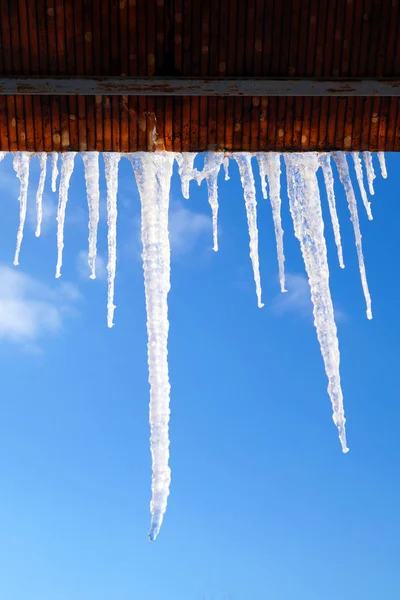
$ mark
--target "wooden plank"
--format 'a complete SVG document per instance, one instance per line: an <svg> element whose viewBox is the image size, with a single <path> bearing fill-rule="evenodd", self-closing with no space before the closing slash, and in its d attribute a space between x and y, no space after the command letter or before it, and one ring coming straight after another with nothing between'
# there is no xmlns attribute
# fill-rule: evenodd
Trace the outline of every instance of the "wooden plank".
<svg viewBox="0 0 400 600"><path fill-rule="evenodd" d="M395 98L390 98L390 104L388 122L388 128L386 138L386 151L393 151L395 142L395 133L396 129L397 117L399 109L399 99Z"/></svg>
<svg viewBox="0 0 400 600"><path fill-rule="evenodd" d="M218 64L218 76L222 78L226 76L227 70L228 29L229 0L220 0L220 5L219 20L220 24L219 35ZM226 98L217 98L217 145L220 150L225 149L226 145L225 135L226 123Z"/></svg>
<svg viewBox="0 0 400 600"><path fill-rule="evenodd" d="M10 147L9 144L8 123L7 100L6 96L1 96L0 99L0 149L3 151L9 151ZM2 74L4 71L4 67L3 60L2 51L0 51L0 71ZM2 30L0 26L0 50L3 48Z"/></svg>
<svg viewBox="0 0 400 600"><path fill-rule="evenodd" d="M129 2L128 7L129 47L128 45L129 59L128 72L130 76L136 76L138 68L137 30L137 8L136 3ZM138 101L136 96L128 96L128 103L129 129L129 151L132 152L137 150L138 146L137 138L138 128Z"/></svg>
<svg viewBox="0 0 400 600"><path fill-rule="evenodd" d="M146 36L146 0L137 0L137 27L136 31L137 37L138 59L138 75L143 76L147 74L147 59ZM146 151L147 147L147 118L146 114L147 110L147 103L145 97L139 97L138 104L138 150Z"/></svg>
<svg viewBox="0 0 400 600"><path fill-rule="evenodd" d="M74 19L74 10L73 3L66 1L64 9L65 44L66 58L66 75L73 75L76 71L75 42ZM77 116L78 112L76 96L68 96L68 117L69 145L73 148L77 148L79 144L78 127L78 123ZM101 59L101 50L95 54ZM101 37L99 27L95 28L99 33L99 38ZM100 74L102 69L98 69L96 74ZM99 11L97 14L101 13L99 7Z"/></svg>
<svg viewBox="0 0 400 600"><path fill-rule="evenodd" d="M173 124L172 145L173 151L178 152L182 150L182 98L175 98L173 104L174 108L173 113ZM202 134L201 129L201 123L200 125L199 137L201 145ZM171 98L170 100L171 104L172 102Z"/></svg>
<svg viewBox="0 0 400 600"><path fill-rule="evenodd" d="M165 148L168 152L173 150L173 121L174 117L173 112L173 99L167 96L165 99ZM190 97L182 99L188 103L190 102ZM188 141L189 137L187 134L186 138ZM190 113L190 106L188 111ZM187 127L189 124L187 121Z"/></svg>
<svg viewBox="0 0 400 600"><path fill-rule="evenodd" d="M236 37L237 15L237 0L231 0L229 4L228 23L227 58L226 56L226 75L231 76L235 74L236 70ZM225 146L227 150L232 151L233 147L235 108L235 99L231 97L226 98L225 131ZM200 110L200 118L202 118L202 110ZM262 53L261 55L261 62L262 60Z"/></svg>

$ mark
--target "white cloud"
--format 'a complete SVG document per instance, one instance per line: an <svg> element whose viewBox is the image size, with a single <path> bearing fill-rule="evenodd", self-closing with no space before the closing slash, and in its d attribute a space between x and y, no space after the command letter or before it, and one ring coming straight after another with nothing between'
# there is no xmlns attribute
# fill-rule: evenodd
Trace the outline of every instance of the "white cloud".
<svg viewBox="0 0 400 600"><path fill-rule="evenodd" d="M192 252L200 240L204 240L207 248L212 248L212 222L211 217L201 213L197 213L190 210L181 202L175 200L171 201L169 213L169 236L171 248L171 256L172 260L186 256ZM132 222L133 233L131 237L123 246L125 252L130 256L140 261L142 251L140 225L140 217L136 217ZM221 228L218 233L221 234Z"/></svg>
<svg viewBox="0 0 400 600"><path fill-rule="evenodd" d="M75 311L74 305L80 298L79 290L71 283L63 282L52 287L42 284L32 277L21 271L4 265L0 265L0 340L20 344L26 349L36 349L35 344L38 339L49 334L55 334L61 329L64 316Z"/></svg>
<svg viewBox="0 0 400 600"><path fill-rule="evenodd" d="M273 311L278 315L282 315L288 313L296 313L303 317L307 318L312 317L312 306L309 286L306 276L299 274L286 273L286 283L287 293L281 293L276 296L272 304Z"/></svg>
<svg viewBox="0 0 400 600"><path fill-rule="evenodd" d="M171 205L169 223L171 250L173 256L179 255L191 251L197 243L205 234L210 236L209 244L212 246L212 224L211 217L201 213L196 213L188 209L182 203L174 202Z"/></svg>
<svg viewBox="0 0 400 600"><path fill-rule="evenodd" d="M313 309L311 299L309 284L305 275L300 274L286 273L286 283L287 293L281 293L276 296L272 303L272 309L276 315L281 315L289 313L294 313L306 319L313 319ZM346 320L346 314L341 310L334 307L335 319L337 322Z"/></svg>
<svg viewBox="0 0 400 600"><path fill-rule="evenodd" d="M83 279L89 278L91 271L88 264L88 250L81 250L78 255L77 260L77 265L79 276ZM107 271L106 262L100 254L97 254L96 261L96 279L102 281L107 280Z"/></svg>
<svg viewBox="0 0 400 600"><path fill-rule="evenodd" d="M44 193L42 199L42 213L41 234L46 234L50 229L55 227L57 207L56 206L56 201L51 198L47 193ZM35 230L37 222L37 217L35 197L31 196L27 204L27 211L26 224L30 229ZM16 194L19 194L18 190ZM18 195L15 197L18 198Z"/></svg>

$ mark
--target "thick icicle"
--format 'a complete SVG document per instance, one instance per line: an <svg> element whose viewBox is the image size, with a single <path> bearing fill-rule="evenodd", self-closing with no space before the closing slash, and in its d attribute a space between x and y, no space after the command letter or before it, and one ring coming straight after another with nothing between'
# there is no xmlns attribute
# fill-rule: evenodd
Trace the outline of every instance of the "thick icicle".
<svg viewBox="0 0 400 600"><path fill-rule="evenodd" d="M316 153L291 154L287 153L285 157L287 172L289 203L296 236L299 240L309 281L313 305L314 321L328 379L328 392L333 406L333 419L338 429L343 452L347 452L343 398L340 380L340 355L333 307L329 285L329 273L326 244L324 236L324 229L318 184L316 173L319 165Z"/></svg>
<svg viewBox="0 0 400 600"><path fill-rule="evenodd" d="M380 165L381 173L382 176L385 180L387 177L387 172L386 165L385 156L384 152L378 152L377 154Z"/></svg>
<svg viewBox="0 0 400 600"><path fill-rule="evenodd" d="M185 199L189 199L189 191L190 181L197 178L196 177L197 172L194 168L194 163L197 153L189 152L184 152L181 154L177 154L176 156L179 168L179 174L181 178L182 194Z"/></svg>
<svg viewBox="0 0 400 600"><path fill-rule="evenodd" d="M53 192L56 192L56 187L58 175L59 174L58 167L58 153L56 152L52 152L51 155L51 167L52 171L51 182L51 188Z"/></svg>
<svg viewBox="0 0 400 600"><path fill-rule="evenodd" d="M4 151L1 151L0 154L0 162L4 159L6 154L8 153Z"/></svg>
<svg viewBox="0 0 400 600"><path fill-rule="evenodd" d="M120 157L120 153L103 153L105 165L105 173L107 188L107 213L108 235L108 262L107 266L108 276L108 290L107 313L107 323L110 328L113 326L113 319L115 307L114 302L114 291L116 268L117 236L117 203L118 181L118 168Z"/></svg>
<svg viewBox="0 0 400 600"><path fill-rule="evenodd" d="M334 233L334 237L337 249L339 264L341 268L345 267L343 260L343 254L341 240L340 227L336 207L336 203L334 189L334 181L331 163L331 157L330 153L324 153L319 155L318 159L322 169L326 190L333 231Z"/></svg>
<svg viewBox="0 0 400 600"><path fill-rule="evenodd" d="M244 194L247 217L250 240L250 256L253 267L254 278L256 286L256 293L258 301L258 305L261 309L263 305L261 297L262 293L261 287L259 267L258 244L257 211L256 194L254 178L251 162L252 154L247 152L235 153L232 155L238 164Z"/></svg>
<svg viewBox="0 0 400 600"><path fill-rule="evenodd" d="M373 220L371 209L371 205L368 200L363 180L362 163L359 152L352 152L352 155L354 163L356 175L363 203L366 210L367 214L369 220Z"/></svg>
<svg viewBox="0 0 400 600"><path fill-rule="evenodd" d="M360 228L358 214L356 199L350 176L345 153L341 152L334 152L333 156L338 169L340 179L344 187L346 195L354 231L359 267L361 278L362 286L367 307L366 311L368 319L372 319L372 315L371 300L367 280L363 254Z"/></svg>
<svg viewBox="0 0 400 600"><path fill-rule="evenodd" d="M170 153L139 153L131 156L141 199L142 211L142 227L143 261L147 316L149 377L150 387L150 423L151 429L152 479L151 522L149 533L150 540L154 541L158 535L166 509L171 477L169 465L169 439L168 432L170 392L167 345L169 324L167 299L170 288L170 250L168 228L168 218L170 183L172 174L174 155Z"/></svg>
<svg viewBox="0 0 400 600"><path fill-rule="evenodd" d="M213 242L213 250L218 252L218 212L219 208L218 197L218 176L221 166L224 162L224 155L220 152L207 152L204 157L204 168L197 176L198 185L200 185L203 179L206 179L208 191L208 199L212 212Z"/></svg>
<svg viewBox="0 0 400 600"><path fill-rule="evenodd" d="M263 189L263 194L265 198L267 197L266 186L266 177L268 178L270 197L277 249L280 285L281 292L286 292L285 285L285 278L284 263L285 259L284 254L283 236L284 232L282 227L281 212L281 200L280 193L281 189L280 180L281 171L280 164L280 153L272 152L257 155L262 184L264 183L265 189Z"/></svg>
<svg viewBox="0 0 400 600"><path fill-rule="evenodd" d="M76 152L68 152L61 155L61 176L59 190L59 199L57 213L57 248L58 252L57 254L56 277L58 279L61 275L61 271L64 243L64 230L65 214L68 198L68 194L70 179L74 169L74 161Z"/></svg>
<svg viewBox="0 0 400 600"><path fill-rule="evenodd" d="M88 263L91 270L90 278L95 280L96 276L97 241L97 236L99 217L99 200L100 196L99 183L99 152L83 152L82 157L84 165L89 216L89 221L88 225L89 231L89 242Z"/></svg>
<svg viewBox="0 0 400 600"><path fill-rule="evenodd" d="M366 169L369 191L371 195L374 195L374 191L373 182L376 177L373 165L372 156L371 152L367 151L362 152L362 153Z"/></svg>
<svg viewBox="0 0 400 600"><path fill-rule="evenodd" d="M36 237L39 237L41 233L41 227L43 211L43 204L42 204L44 188L46 178L47 164L47 153L42 152L37 156L39 156L40 166L41 169L39 182L37 192L36 199L37 221L37 225L35 233Z"/></svg>
<svg viewBox="0 0 400 600"><path fill-rule="evenodd" d="M16 267L19 263L19 255L23 237L24 226L26 217L27 205L27 199L29 180L29 167L31 154L27 152L18 152L14 155L13 166L17 176L20 181L20 193L19 197L20 209L20 220L17 235L17 239L15 255L13 263Z"/></svg>

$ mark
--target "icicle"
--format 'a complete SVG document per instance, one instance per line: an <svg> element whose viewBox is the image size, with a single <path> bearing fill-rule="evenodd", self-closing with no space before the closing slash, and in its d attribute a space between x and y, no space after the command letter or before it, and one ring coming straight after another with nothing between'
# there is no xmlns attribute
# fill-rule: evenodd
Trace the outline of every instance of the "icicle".
<svg viewBox="0 0 400 600"><path fill-rule="evenodd" d="M64 245L64 230L65 214L68 198L68 194L70 179L74 169L74 161L76 152L68 152L61 155L61 176L59 190L59 199L57 213L57 248L58 252L57 256L56 277L58 279L61 275L62 257Z"/></svg>
<svg viewBox="0 0 400 600"><path fill-rule="evenodd" d="M182 192L184 198L189 200L189 188L191 179L196 179L196 174L197 172L194 168L194 163L197 153L189 152L184 152L181 154L177 154L176 157L178 163L179 169L179 174L181 178Z"/></svg>
<svg viewBox="0 0 400 600"><path fill-rule="evenodd" d="M366 275L361 239L362 239L359 222L356 200L349 172L346 156L343 152L334 152L333 156L338 169L340 179L344 187L346 195L354 231L359 267L361 278L362 286L367 307L366 311L368 319L372 319L372 315L371 300Z"/></svg>
<svg viewBox="0 0 400 600"><path fill-rule="evenodd" d="M270 190L270 200L272 211L276 241L278 261L280 285L281 292L286 292L285 286L284 255L283 236L284 232L282 226L281 216L280 177L281 173L280 164L280 153L271 152L271 153L258 154L257 157L261 176L264 181L265 189L263 192L264 197L267 197L265 181L267 176Z"/></svg>
<svg viewBox="0 0 400 600"><path fill-rule="evenodd" d="M337 215L335 195L334 190L334 181L331 163L331 155L328 153L319 154L318 160L323 172L324 181L325 183L329 209L335 241L337 249L339 264L342 269L345 268L343 256L339 221Z"/></svg>
<svg viewBox="0 0 400 600"><path fill-rule="evenodd" d="M263 305L261 298L261 286L259 268L258 245L257 212L256 207L257 207L255 185L251 162L252 154L247 152L235 153L232 155L238 164L244 194L247 217L250 240L250 256L252 263L258 303L260 309Z"/></svg>
<svg viewBox="0 0 400 600"><path fill-rule="evenodd" d="M213 250L218 252L218 212L219 208L218 197L218 176L221 166L225 160L222 152L206 152L204 158L204 169L196 176L199 186L204 178L206 179L208 191L208 199L212 212L213 240Z"/></svg>
<svg viewBox="0 0 400 600"><path fill-rule="evenodd" d="M82 152L82 156L84 167L89 215L89 242L88 263L91 270L90 278L95 279L97 248L97 236L99 217L99 200L100 196L99 183L99 152Z"/></svg>
<svg viewBox="0 0 400 600"><path fill-rule="evenodd" d="M151 448L153 473L152 478L151 522L149 537L151 541L155 540L159 532L166 509L171 477L169 465L169 441L168 432L170 392L167 351L168 333L169 326L167 297L170 287L170 250L168 228L168 216L170 185L172 174L174 155L170 153L139 153L131 155L142 206L142 227L143 261L147 316L149 377L150 387L150 402Z"/></svg>
<svg viewBox="0 0 400 600"><path fill-rule="evenodd" d="M42 152L38 154L41 169L39 182L37 192L36 199L37 221L37 225L35 233L36 237L40 236L41 232L42 214L43 214L42 207L42 203L47 167L47 153Z"/></svg>
<svg viewBox="0 0 400 600"><path fill-rule="evenodd" d="M387 172L386 165L385 156L384 152L379 152L377 153L380 165L381 173L382 176L385 180L387 177Z"/></svg>
<svg viewBox="0 0 400 600"><path fill-rule="evenodd" d="M0 154L0 162L4 159L6 154L8 153L4 151L1 151Z"/></svg>
<svg viewBox="0 0 400 600"><path fill-rule="evenodd" d="M266 154L264 153L260 153L256 155L259 168L261 185L262 194L265 200L268 198L267 187L267 183L266 160Z"/></svg>
<svg viewBox="0 0 400 600"><path fill-rule="evenodd" d="M373 182L376 177L373 165L372 156L371 152L367 151L363 152L362 153L366 169L369 189L370 194L374 196L374 191Z"/></svg>
<svg viewBox="0 0 400 600"><path fill-rule="evenodd" d="M338 429L343 452L347 452L343 398L340 380L340 355L334 313L329 285L329 273L326 244L324 236L324 229L318 184L316 173L319 165L316 153L311 153L299 154L285 154L287 173L289 202L296 236L299 240L309 281L313 305L314 321L328 379L328 392L333 406L333 419Z"/></svg>
<svg viewBox="0 0 400 600"><path fill-rule="evenodd" d="M364 206L366 210L367 214L369 220L373 220L371 209L371 205L367 197L366 191L364 185L362 167L362 162L358 152L352 152L352 155L354 163L356 175Z"/></svg>
<svg viewBox="0 0 400 600"><path fill-rule="evenodd" d="M19 197L20 209L20 221L17 236L17 241L15 255L13 264L18 267L19 261L19 257L22 241L27 208L27 199L29 180L29 173L30 153L26 152L17 152L14 157L13 162L13 166L17 176L20 181L20 193Z"/></svg>
<svg viewBox="0 0 400 600"><path fill-rule="evenodd" d="M114 288L116 268L117 232L116 228L117 220L117 203L118 181L118 167L121 155L118 153L109 152L103 154L105 165L105 173L107 188L107 212L108 234L108 262L107 266L108 276L108 291L107 314L107 319L108 327L112 327L115 307L114 302Z"/></svg>
<svg viewBox="0 0 400 600"><path fill-rule="evenodd" d="M229 156L225 155L224 157L223 164L225 175L225 181L227 181L230 179L229 172Z"/></svg>
<svg viewBox="0 0 400 600"><path fill-rule="evenodd" d="M58 153L56 152L52 152L51 155L51 165L52 171L51 184L51 188L53 192L56 192L56 185L59 172L58 169Z"/></svg>

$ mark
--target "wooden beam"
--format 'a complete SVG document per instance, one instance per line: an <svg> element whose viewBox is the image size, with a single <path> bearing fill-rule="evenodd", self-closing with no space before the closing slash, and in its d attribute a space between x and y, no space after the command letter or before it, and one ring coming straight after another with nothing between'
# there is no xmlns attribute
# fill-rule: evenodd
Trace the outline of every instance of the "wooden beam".
<svg viewBox="0 0 400 600"><path fill-rule="evenodd" d="M85 95L111 96L116 95L149 96L290 96L315 96L326 97L334 96L391 97L400 96L400 78L371 79L293 78L219 78L151 77L130 77L126 76L116 77L101 76L95 77L13 77L0 77L0 95Z"/></svg>

